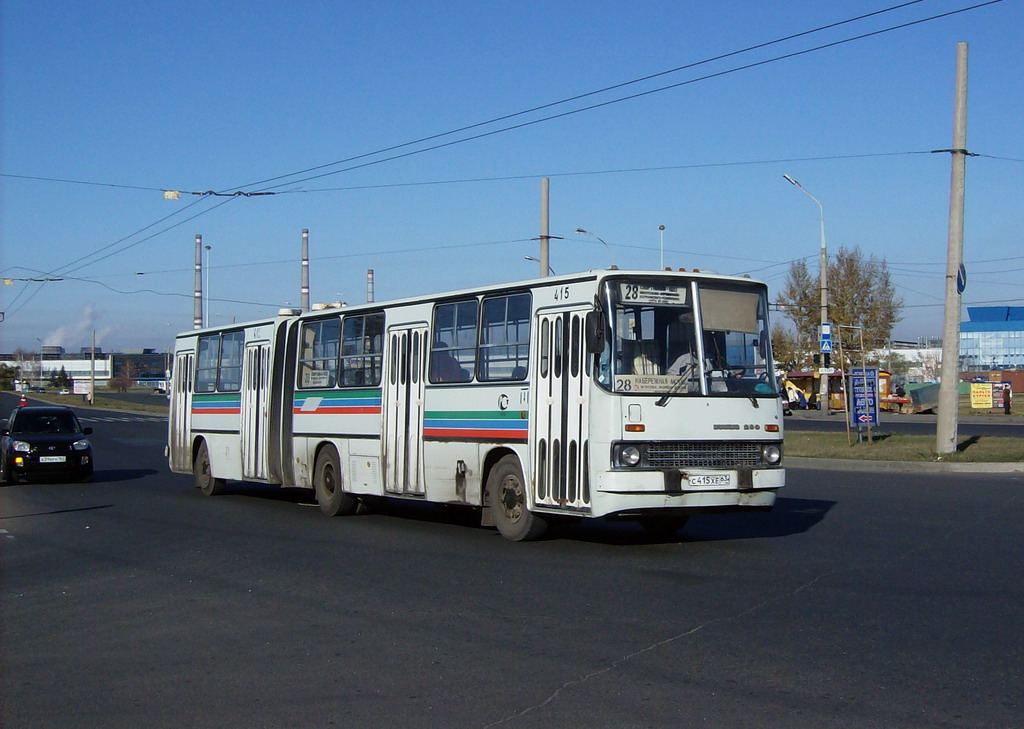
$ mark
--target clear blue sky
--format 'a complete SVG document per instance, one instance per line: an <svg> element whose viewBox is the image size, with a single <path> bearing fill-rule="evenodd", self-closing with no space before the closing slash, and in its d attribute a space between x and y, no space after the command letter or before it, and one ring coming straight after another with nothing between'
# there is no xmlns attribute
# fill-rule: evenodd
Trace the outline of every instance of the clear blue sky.
<svg viewBox="0 0 1024 729"><path fill-rule="evenodd" d="M896 5L896 0L848 2L707 0L635 2L276 2L74 3L40 0L2 4L2 155L2 277L64 279L0 287L0 349L86 346L94 328L103 348L169 347L174 333L191 328L195 234L210 246L210 316L214 324L258 318L299 302L301 228L310 229L312 301L364 302L366 269L373 268L377 300L535 277L539 220L541 176L551 184L552 267L560 273L606 266L657 269L662 224L666 264L749 274L768 281L777 297L790 260L808 255L815 271L819 244L818 207L781 177L787 172L823 203L830 251L852 246L887 259L907 308L896 338L940 335L949 205L950 155L926 153L952 144L956 42L970 42L968 149L983 156L968 159L965 257L970 278L964 304L1024 302L1024 83L1024 4L1015 0L704 80L698 78L973 5L970 0L926 0L892 12L353 163L369 162L669 85L675 88L434 150L312 179L352 163L251 187L250 183L351 158L662 72ZM161 191L254 190L274 188L274 197L164 199ZM610 250L575 229L584 227L609 242Z"/></svg>

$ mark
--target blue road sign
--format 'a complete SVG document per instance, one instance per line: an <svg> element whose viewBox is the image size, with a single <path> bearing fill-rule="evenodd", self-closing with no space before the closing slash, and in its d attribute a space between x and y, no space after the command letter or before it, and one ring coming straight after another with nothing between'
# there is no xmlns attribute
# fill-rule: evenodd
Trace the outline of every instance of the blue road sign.
<svg viewBox="0 0 1024 729"><path fill-rule="evenodd" d="M833 349L832 342L830 339L823 339L821 342L821 346L820 351L823 353L832 353Z"/></svg>
<svg viewBox="0 0 1024 729"><path fill-rule="evenodd" d="M851 425L858 427L863 427L869 424L873 426L878 424L879 418L878 383L879 372L878 368L851 368L849 380L850 411Z"/></svg>

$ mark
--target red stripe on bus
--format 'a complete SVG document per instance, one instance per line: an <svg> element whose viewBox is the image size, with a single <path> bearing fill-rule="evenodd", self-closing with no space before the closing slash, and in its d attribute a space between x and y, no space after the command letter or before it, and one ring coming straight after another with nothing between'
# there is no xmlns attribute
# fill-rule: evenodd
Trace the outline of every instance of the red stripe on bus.
<svg viewBox="0 0 1024 729"><path fill-rule="evenodd" d="M192 415L201 414L240 414L240 408L192 408Z"/></svg>

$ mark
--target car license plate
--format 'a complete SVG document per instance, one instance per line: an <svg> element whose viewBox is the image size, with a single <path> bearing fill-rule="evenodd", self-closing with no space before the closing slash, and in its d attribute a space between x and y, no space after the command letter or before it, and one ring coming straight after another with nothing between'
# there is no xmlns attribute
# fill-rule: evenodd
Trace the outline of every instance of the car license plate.
<svg viewBox="0 0 1024 729"><path fill-rule="evenodd" d="M66 460L65 456L42 456L38 458L40 463L62 463Z"/></svg>
<svg viewBox="0 0 1024 729"><path fill-rule="evenodd" d="M688 484L691 486L732 486L732 477L728 474L718 474L716 475L690 475L688 478Z"/></svg>

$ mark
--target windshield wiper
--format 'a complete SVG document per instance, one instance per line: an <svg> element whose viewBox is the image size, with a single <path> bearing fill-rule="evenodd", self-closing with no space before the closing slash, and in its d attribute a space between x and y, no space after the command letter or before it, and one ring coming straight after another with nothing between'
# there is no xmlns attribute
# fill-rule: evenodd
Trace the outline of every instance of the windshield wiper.
<svg viewBox="0 0 1024 729"><path fill-rule="evenodd" d="M655 404L658 407L663 407L667 405L671 396L675 395L682 391L683 385L687 383L696 369L698 363L691 363L681 369L677 379L670 387L665 395L658 399Z"/></svg>

